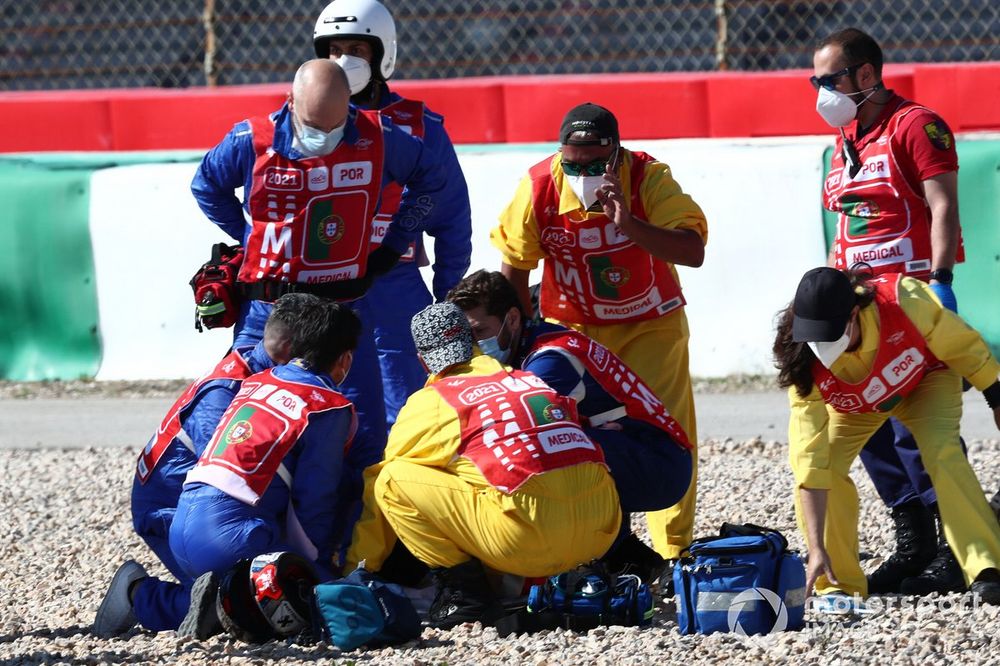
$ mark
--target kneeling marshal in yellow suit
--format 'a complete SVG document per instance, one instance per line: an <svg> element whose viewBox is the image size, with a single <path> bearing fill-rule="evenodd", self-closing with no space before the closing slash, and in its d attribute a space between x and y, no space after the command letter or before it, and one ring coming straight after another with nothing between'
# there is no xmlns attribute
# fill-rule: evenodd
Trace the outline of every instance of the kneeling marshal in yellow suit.
<svg viewBox="0 0 1000 666"><path fill-rule="evenodd" d="M606 554L622 522L618 495L602 454L577 423L574 402L559 395L531 373L516 371L477 351L465 314L451 302L429 306L412 320L412 330L418 353L431 374L426 386L408 399L392 429L382 462L366 469L363 515L356 527L348 558L348 568L363 561L369 570L378 571L398 539L435 573L438 589L430 614L431 626L448 627L467 621L492 621L499 613L499 606L487 582L482 565L501 572L530 577L551 576Z"/></svg>

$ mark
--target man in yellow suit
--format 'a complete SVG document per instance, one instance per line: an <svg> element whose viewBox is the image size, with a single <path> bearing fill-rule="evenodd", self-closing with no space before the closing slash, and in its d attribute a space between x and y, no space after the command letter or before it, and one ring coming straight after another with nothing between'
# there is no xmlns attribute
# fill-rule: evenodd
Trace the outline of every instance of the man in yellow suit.
<svg viewBox="0 0 1000 666"><path fill-rule="evenodd" d="M419 356L431 374L425 387L409 397L392 428L383 461L365 470L364 508L348 554L348 569L363 562L370 571L379 571L398 539L418 559L432 569L438 589L429 616L431 627L448 628L464 622L479 621L487 624L499 618L500 608L482 567L520 576L539 577L554 575L606 554L615 539L621 520L619 498L600 448L586 436L576 419L575 402L560 396L532 373L513 370L475 349L471 329L462 310L450 302L428 306L413 318L411 329Z"/></svg>
<svg viewBox="0 0 1000 666"><path fill-rule="evenodd" d="M694 445L698 439L688 363L688 325L675 264L696 267L702 265L707 234L707 222L699 206L675 182L667 165L644 153L627 150L620 145L617 119L608 109L587 102L568 111L560 129L561 150L528 170L490 238L503 255L502 273L514 284L527 311L532 312L528 288L529 271L545 259L540 294L540 312L545 318L580 331L610 349L642 377L678 421ZM653 547L665 558L674 559L691 542L695 510L696 464L688 491L679 503L665 510L647 513Z"/></svg>

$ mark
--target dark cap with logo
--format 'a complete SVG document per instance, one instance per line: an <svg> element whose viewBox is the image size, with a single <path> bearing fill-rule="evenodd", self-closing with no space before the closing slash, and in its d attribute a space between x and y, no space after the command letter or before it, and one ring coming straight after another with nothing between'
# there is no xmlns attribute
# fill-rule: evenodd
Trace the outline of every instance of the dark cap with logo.
<svg viewBox="0 0 1000 666"><path fill-rule="evenodd" d="M603 107L588 102L577 106L570 110L563 119L560 130L560 144L565 145L613 145L619 143L619 133L617 120L611 112Z"/></svg>
<svg viewBox="0 0 1000 666"><path fill-rule="evenodd" d="M852 311L856 303L856 297L849 278L844 272L829 267L819 267L806 272L799 283L793 303L792 337L795 342L826 342L838 340L844 333Z"/></svg>
<svg viewBox="0 0 1000 666"><path fill-rule="evenodd" d="M414 315L411 321L411 333L418 353L432 374L436 374L450 366L467 362L473 357L473 338L470 325L463 311L455 303L446 302L431 305Z"/></svg>

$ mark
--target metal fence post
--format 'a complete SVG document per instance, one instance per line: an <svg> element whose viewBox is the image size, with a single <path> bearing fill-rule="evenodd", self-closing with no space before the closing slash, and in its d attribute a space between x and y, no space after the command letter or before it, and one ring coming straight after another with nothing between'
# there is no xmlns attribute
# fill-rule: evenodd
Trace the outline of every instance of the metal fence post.
<svg viewBox="0 0 1000 666"><path fill-rule="evenodd" d="M206 85L212 87L217 85L217 74L215 70L216 39L215 28L215 0L205 0L205 4L202 19L203 25L205 32L205 51L203 65L203 71L205 78Z"/></svg>
<svg viewBox="0 0 1000 666"><path fill-rule="evenodd" d="M728 29L727 5L726 0L715 0L715 11L717 22L717 32L715 48L716 64L716 69L721 71L728 69L727 55Z"/></svg>

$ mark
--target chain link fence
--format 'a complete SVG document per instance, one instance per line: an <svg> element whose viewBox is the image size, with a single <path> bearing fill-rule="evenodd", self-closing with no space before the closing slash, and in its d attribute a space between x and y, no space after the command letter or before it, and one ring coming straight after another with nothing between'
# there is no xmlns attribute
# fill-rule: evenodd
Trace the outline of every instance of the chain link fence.
<svg viewBox="0 0 1000 666"><path fill-rule="evenodd" d="M849 25L863 28L880 41L889 62L1000 60L1000 3L996 0L897 0L889 5L861 0L413 0L385 0L396 19L399 36L399 78L444 78L490 75L776 69L810 67L814 43L829 33ZM21 90L152 86L163 87L240 84L288 81L299 63L312 56L312 25L325 3L321 0L61 0L0 0L0 89Z"/></svg>

